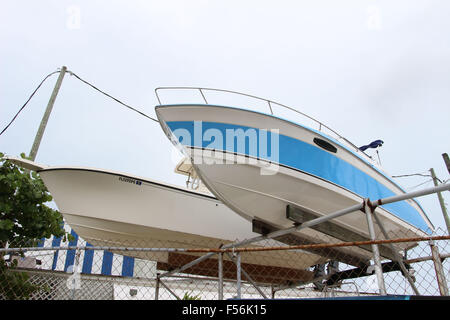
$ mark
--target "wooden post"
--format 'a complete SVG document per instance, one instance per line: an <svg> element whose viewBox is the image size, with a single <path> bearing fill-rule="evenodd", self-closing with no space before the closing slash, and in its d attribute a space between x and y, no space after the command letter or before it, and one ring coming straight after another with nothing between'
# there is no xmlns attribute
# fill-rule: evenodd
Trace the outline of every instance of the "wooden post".
<svg viewBox="0 0 450 320"><path fill-rule="evenodd" d="M450 161L449 157L447 153L443 153L442 155L448 171L450 174Z"/></svg>
<svg viewBox="0 0 450 320"><path fill-rule="evenodd" d="M32 161L34 161L36 157L39 147L41 141L48 121L51 112L55 101L63 80L65 74L68 67L64 66L61 69L60 73L54 88L46 109L35 137L35 139L30 152L29 156Z"/></svg>
<svg viewBox="0 0 450 320"><path fill-rule="evenodd" d="M447 228L448 233L450 234L450 221L445 204L441 192L437 192L437 194L441 208L444 218ZM430 171L431 175L433 179L434 184L437 188L438 185L438 181L433 168L431 168Z"/></svg>

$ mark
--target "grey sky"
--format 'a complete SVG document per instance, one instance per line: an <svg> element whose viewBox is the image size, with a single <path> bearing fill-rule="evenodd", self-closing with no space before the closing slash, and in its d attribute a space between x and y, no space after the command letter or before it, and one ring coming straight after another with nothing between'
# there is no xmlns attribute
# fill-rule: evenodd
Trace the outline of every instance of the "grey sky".
<svg viewBox="0 0 450 320"><path fill-rule="evenodd" d="M425 172L433 166L439 178L446 180L449 176L441 156L443 152L450 153L450 90L450 38L449 3L445 1L135 1L2 1L0 5L0 40L3 45L0 54L0 125L2 130L44 76L63 65L108 93L153 116L157 101L153 91L157 86L176 85L213 87L244 92L272 99L296 108L327 124L359 146L380 138L386 142L380 151L384 170L394 175ZM36 160L49 165L79 165L117 170L182 185L185 181L173 173L172 147L158 125L126 109L96 92L73 77L66 75ZM8 131L0 139L0 150L12 156L29 150L56 79L54 75L42 88ZM433 195L418 199L436 226L445 228L437 197ZM397 179L406 190L430 179L418 177ZM420 187L431 187L429 181ZM444 198L450 203L447 191Z"/></svg>

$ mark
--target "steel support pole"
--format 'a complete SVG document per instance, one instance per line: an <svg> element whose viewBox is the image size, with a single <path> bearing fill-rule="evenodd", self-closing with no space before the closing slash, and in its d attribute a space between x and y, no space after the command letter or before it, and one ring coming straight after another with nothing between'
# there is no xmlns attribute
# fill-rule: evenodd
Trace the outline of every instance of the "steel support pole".
<svg viewBox="0 0 450 320"><path fill-rule="evenodd" d="M157 273L156 278L155 293L155 300L159 300L159 292L160 282L159 273Z"/></svg>
<svg viewBox="0 0 450 320"><path fill-rule="evenodd" d="M47 106L34 140L29 156L32 162L36 157L46 126L49 118L58 93L60 88L65 74L68 67L64 66L60 69L60 73Z"/></svg>
<svg viewBox="0 0 450 320"><path fill-rule="evenodd" d="M237 252L236 258L237 276L237 294L236 298L239 299L241 299L241 253L239 252Z"/></svg>
<svg viewBox="0 0 450 320"><path fill-rule="evenodd" d="M262 290L258 287L256 283L251 277L242 267L242 264L241 266L241 272L254 287L264 299L268 299L267 297ZM236 259L234 259L232 255L227 252L228 257L237 265Z"/></svg>
<svg viewBox="0 0 450 320"><path fill-rule="evenodd" d="M383 275L380 256L378 246L379 245L373 244L371 245L373 254L375 271L377 277L379 290L381 295L387 295L386 291ZM364 201L365 205L365 212L369 231L370 239L372 240L376 240L376 236L372 218L372 209L369 205L369 200L367 199Z"/></svg>
<svg viewBox="0 0 450 320"><path fill-rule="evenodd" d="M218 256L218 298L219 300L223 300L223 253L219 253Z"/></svg>
<svg viewBox="0 0 450 320"><path fill-rule="evenodd" d="M370 201L370 206L375 207L381 205L392 203L404 200L410 199L435 193L443 191L450 191L450 183L445 183L447 184L441 184L438 186L428 188L421 190L403 194L385 198L373 201Z"/></svg>
<svg viewBox="0 0 450 320"><path fill-rule="evenodd" d="M392 244L388 244L394 255L396 262L398 262L402 271L404 275L408 281L412 289L416 295L420 295L420 294L414 283L414 282L404 264L401 257L395 249L393 245ZM390 239L389 238L388 234L381 221L381 220L375 212L373 212L373 215L386 240Z"/></svg>
<svg viewBox="0 0 450 320"><path fill-rule="evenodd" d="M159 283L170 293L178 300L182 300L179 296L168 287L163 281L159 280Z"/></svg>
<svg viewBox="0 0 450 320"><path fill-rule="evenodd" d="M441 296L447 296L449 295L449 291L448 289L444 271L441 260L438 247L433 243L435 242L431 240L429 243L432 253L432 257L433 259L436 276Z"/></svg>

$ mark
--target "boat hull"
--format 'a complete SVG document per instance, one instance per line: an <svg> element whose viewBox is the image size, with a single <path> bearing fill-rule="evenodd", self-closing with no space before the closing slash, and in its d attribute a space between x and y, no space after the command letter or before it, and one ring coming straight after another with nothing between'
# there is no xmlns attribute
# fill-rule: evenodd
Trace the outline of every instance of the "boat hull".
<svg viewBox="0 0 450 320"><path fill-rule="evenodd" d="M53 197L55 202L66 221L80 237L95 246L105 246L151 248L217 248L223 244L259 236L252 229L251 223L235 213L214 197L202 193L125 174L97 169L79 168L64 168L46 168L38 172ZM249 264L279 266L289 266L299 269L305 269L312 265L326 261L326 257L306 251L286 252L274 260L269 251L242 255L242 261ZM169 253L165 252L149 253L130 251L116 253L162 262L168 262Z"/></svg>
<svg viewBox="0 0 450 320"><path fill-rule="evenodd" d="M319 132L279 118L256 112L228 107L205 105L172 105L156 107L156 112L163 129L171 141L190 157L198 175L215 196L232 209L248 220L257 218L268 222L280 228L292 227L292 221L286 218L286 205L295 206L320 217L362 202L365 197L375 200L385 197L405 193L387 175L335 140ZM378 207L376 211L390 237L424 236L430 232L432 226L419 204L411 199L400 203ZM355 212L335 219L336 223L348 230L369 238L366 217L362 212ZM301 232L313 235L318 233L310 228ZM402 244L397 246L398 250L408 248L412 244ZM262 150L264 139L271 150ZM256 137L257 148L252 148L251 140ZM239 137L246 139L244 145L239 145ZM344 235L339 240L348 241ZM381 236L381 232L377 227L376 233Z"/></svg>

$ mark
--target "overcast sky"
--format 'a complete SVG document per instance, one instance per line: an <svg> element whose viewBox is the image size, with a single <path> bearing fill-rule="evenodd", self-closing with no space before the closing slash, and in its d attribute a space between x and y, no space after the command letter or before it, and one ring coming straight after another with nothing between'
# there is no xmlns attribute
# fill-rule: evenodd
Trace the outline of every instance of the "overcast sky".
<svg viewBox="0 0 450 320"><path fill-rule="evenodd" d="M45 76L64 65L73 72L114 96L152 116L157 101L153 90L159 86L199 86L235 90L271 99L293 107L322 121L359 146L377 139L385 140L380 155L384 170L393 175L427 173L433 167L441 181L449 178L441 153L450 153L450 1L419 1L242 1L168 1L61 1L10 1L0 0L0 43L0 130L6 125ZM183 186L185 180L173 173L172 146L158 125L110 100L67 74L64 80L35 161L49 165L78 165L122 171ZM12 155L28 153L57 77L55 74L46 82L16 121L0 138L0 151ZM418 199L436 227L446 228L436 194ZM430 177L396 179L408 191L433 186ZM444 196L448 205L450 197L447 191Z"/></svg>

